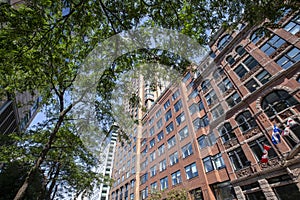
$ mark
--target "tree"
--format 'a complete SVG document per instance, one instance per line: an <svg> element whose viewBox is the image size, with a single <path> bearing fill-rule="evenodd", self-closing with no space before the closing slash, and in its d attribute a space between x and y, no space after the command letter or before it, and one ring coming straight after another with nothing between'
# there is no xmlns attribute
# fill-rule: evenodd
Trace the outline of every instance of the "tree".
<svg viewBox="0 0 300 200"><path fill-rule="evenodd" d="M149 196L149 200L159 200L163 198L161 197L165 197L166 199L167 200L187 200L189 199L187 191L184 189L174 189L167 192L167 193L164 191L152 191Z"/></svg>
<svg viewBox="0 0 300 200"><path fill-rule="evenodd" d="M49 109L47 121L39 124L33 132L29 131L10 138L19 148L14 148L14 145L2 145L2 152L6 152L10 149L15 157L4 156L2 163L7 164L13 159L19 158L19 162L29 164L15 199L23 199L39 173L43 173L47 181L48 196L54 198L60 185L64 185L64 188L76 193L83 191L95 180L101 180L96 175L88 172L96 164L95 159L79 140L80 128L75 126L72 111L82 98L73 99L69 97L75 89L73 83L78 75L81 65L93 48L106 39L123 31L143 26L158 26L179 31L197 39L201 44L205 44L210 37L206 33L207 29L218 29L222 26L234 25L242 19L253 24L260 22L266 17L273 21L288 8L297 9L299 5L296 1L251 1L237 0L229 2L216 0L210 1L203 0L191 1L166 1L162 0L152 1L102 1L68 0L63 1L37 0L28 0L23 4L13 7L5 3L0 3L0 60L0 77L1 95L8 93L12 95L18 92L28 91L40 94L43 99L43 105ZM170 64L169 60L176 59L176 56L164 56L148 50L143 52L140 57L131 55L122 57L115 65L109 66L99 78L98 92L103 102L111 97L111 89L116 86L120 74L133 68L137 60L151 58L155 58L157 62L164 62ZM97 101L98 118L103 129L103 135L108 135L110 126L114 120L111 111L112 104L106 105ZM82 122L81 126L88 126Z"/></svg>

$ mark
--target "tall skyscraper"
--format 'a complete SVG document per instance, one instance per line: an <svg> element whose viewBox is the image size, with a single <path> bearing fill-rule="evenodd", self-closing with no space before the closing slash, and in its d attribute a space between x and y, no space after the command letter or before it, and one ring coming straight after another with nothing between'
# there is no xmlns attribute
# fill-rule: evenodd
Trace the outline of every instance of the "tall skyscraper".
<svg viewBox="0 0 300 200"><path fill-rule="evenodd" d="M210 42L211 52L196 69L195 73L187 72L183 78L181 84L170 85L153 103L146 113L140 113L141 124L131 134L131 142L123 145L117 144L113 173L113 177L116 181L111 189L110 200L148 199L152 191L162 192L162 200L166 198L169 191L182 188L186 190L189 198L194 200L255 199L297 199L300 194L300 162L299 158L300 141L300 30L299 13L289 13L283 17L277 20L278 28L274 29L241 24L234 30L229 31L219 30ZM139 88L144 88L141 83Z"/></svg>

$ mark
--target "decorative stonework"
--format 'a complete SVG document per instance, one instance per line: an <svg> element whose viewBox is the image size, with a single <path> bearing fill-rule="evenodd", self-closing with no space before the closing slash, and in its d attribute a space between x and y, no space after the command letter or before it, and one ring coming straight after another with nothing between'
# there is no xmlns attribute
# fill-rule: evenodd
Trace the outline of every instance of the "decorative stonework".
<svg viewBox="0 0 300 200"><path fill-rule="evenodd" d="M270 58L273 59L274 58L285 50L286 50L289 45L288 43L284 43L282 46L277 49L274 53L270 55Z"/></svg>
<svg viewBox="0 0 300 200"><path fill-rule="evenodd" d="M238 144L238 140L235 138L230 140L229 140L224 143L224 147L227 149L232 147Z"/></svg>
<svg viewBox="0 0 300 200"><path fill-rule="evenodd" d="M248 139L255 135L259 133L260 131L258 127L254 127L256 128L251 129L244 133L243 134L246 139Z"/></svg>
<svg viewBox="0 0 300 200"><path fill-rule="evenodd" d="M240 82L243 82L250 77L260 69L261 67L262 66L258 65L256 66L242 77L240 80L242 81Z"/></svg>
<svg viewBox="0 0 300 200"><path fill-rule="evenodd" d="M280 161L278 157L274 157L274 158L269 159L268 163L259 163L260 166L263 170L266 169L274 167L280 165Z"/></svg>
<svg viewBox="0 0 300 200"><path fill-rule="evenodd" d="M229 94L233 91L234 91L234 88L233 87L227 90L223 93L223 97L227 96Z"/></svg>
<svg viewBox="0 0 300 200"><path fill-rule="evenodd" d="M249 166L250 167L246 167L235 172L235 173L238 179L239 178L247 176L250 176L253 172L252 168Z"/></svg>

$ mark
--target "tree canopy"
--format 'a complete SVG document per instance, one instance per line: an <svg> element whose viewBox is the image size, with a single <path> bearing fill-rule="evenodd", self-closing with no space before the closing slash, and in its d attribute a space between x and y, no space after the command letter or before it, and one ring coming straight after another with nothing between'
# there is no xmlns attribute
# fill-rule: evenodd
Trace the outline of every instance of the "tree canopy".
<svg viewBox="0 0 300 200"><path fill-rule="evenodd" d="M11 169L18 169L19 175L15 173L19 181L13 187L14 199L24 199L26 195L39 193L40 197L52 199L67 191L77 194L88 189L92 183L103 181L103 177L99 177L92 169L98 165L97 159L85 147L80 139L80 132L73 122L75 117L72 110L79 101L73 99L71 93L75 89L73 84L85 60L91 51L104 41L117 34L121 34L125 31L142 27L161 27L178 31L195 39L202 45L208 44L211 34L221 27L229 27L234 26L242 20L247 23L256 24L267 18L273 22L288 9L298 10L300 4L296 1L264 0L257 1L237 0L230 1L224 0L195 0L191 1L149 0L134 1L130 0L110 0L106 1L98 0L67 0L61 1L39 0L26 0L12 6L7 3L0 3L0 93L0 97L8 93L12 95L28 91L41 96L43 100L41 106L47 110L47 120L37 125L34 129L22 133L7 135L9 142L1 147L1 163L8 167L12 160ZM170 54L149 49L145 49L121 57L105 69L99 80L97 91L101 97L100 100L107 103L94 102L98 112L99 125L103 125L105 136L110 134L109 128L115 119L110 112L112 105L105 101L111 97L111 92L118 82L119 75L131 69L141 60L164 63L171 66L178 57ZM7 168L3 168L0 175L4 177L12 172ZM182 61L178 71L182 72L188 63ZM32 192L31 189L38 178L42 182L36 186L36 190ZM11 152L10 156L4 153ZM14 190L19 187L18 193Z"/></svg>

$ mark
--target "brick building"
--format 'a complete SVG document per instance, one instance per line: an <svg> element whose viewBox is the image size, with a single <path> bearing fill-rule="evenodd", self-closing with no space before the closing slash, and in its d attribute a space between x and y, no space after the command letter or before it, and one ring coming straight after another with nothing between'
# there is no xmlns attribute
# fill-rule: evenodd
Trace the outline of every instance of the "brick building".
<svg viewBox="0 0 300 200"><path fill-rule="evenodd" d="M195 73L188 72L180 84L169 86L153 103L152 107L142 115L141 138L138 134L138 128L133 131L130 144L117 145L113 171L113 177L116 181L111 189L110 199L114 200L129 199L147 199L153 190L163 191L163 199L167 192L173 189L182 188L188 191L190 199L200 200L227 199L297 199L300 194L300 161L299 157L300 143L300 42L299 38L300 28L300 19L299 14L288 14L277 22L280 28L272 29L262 29L241 24L237 29L230 32L221 30L217 33L210 43L211 52L197 68ZM278 144L272 144L272 137L274 124L282 130L286 128L288 135L280 137ZM269 161L265 163L260 162L265 145L272 147L268 152ZM292 119L296 122L287 126L288 118Z"/></svg>

